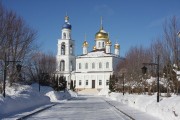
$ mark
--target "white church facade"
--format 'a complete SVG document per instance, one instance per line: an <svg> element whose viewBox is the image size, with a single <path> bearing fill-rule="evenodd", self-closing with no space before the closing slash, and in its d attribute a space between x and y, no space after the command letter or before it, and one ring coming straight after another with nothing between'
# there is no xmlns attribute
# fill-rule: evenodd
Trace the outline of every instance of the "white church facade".
<svg viewBox="0 0 180 120"><path fill-rule="evenodd" d="M58 49L56 57L57 65L56 71L56 75L65 77L67 82L67 86L69 87L71 82L75 85L77 90L86 89L98 89L107 88L109 87L109 83L110 75L112 75L116 67L116 66L121 59L120 58L120 46L117 42L114 46L114 50L112 53L111 50L112 44L109 38L109 37L108 33L103 29L102 21L101 24L100 29L95 35L95 44L92 50L88 52L88 43L85 38L84 42L82 44L82 55L77 56L76 57L74 53L75 49L75 41L72 39L71 34L72 27L70 23L69 22L69 17L65 15L65 22L62 27L61 36L60 40L59 38L58 40L58 44L57 45Z"/></svg>

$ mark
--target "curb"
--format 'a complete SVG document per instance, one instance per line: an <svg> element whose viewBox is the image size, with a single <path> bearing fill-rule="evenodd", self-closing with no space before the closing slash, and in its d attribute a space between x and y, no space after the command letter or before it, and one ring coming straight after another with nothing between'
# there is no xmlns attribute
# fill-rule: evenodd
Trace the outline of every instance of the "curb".
<svg viewBox="0 0 180 120"><path fill-rule="evenodd" d="M24 116L17 119L15 120L22 120L27 118L33 115L43 111L52 107L58 104L56 103L54 104L53 104L49 106L46 107L34 112Z"/></svg>

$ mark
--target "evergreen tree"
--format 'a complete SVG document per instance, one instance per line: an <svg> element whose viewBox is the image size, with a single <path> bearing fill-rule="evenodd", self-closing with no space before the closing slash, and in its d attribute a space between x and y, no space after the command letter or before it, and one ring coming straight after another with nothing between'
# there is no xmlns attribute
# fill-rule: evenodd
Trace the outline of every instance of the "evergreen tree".
<svg viewBox="0 0 180 120"><path fill-rule="evenodd" d="M115 87L116 79L115 75L110 75L109 88L109 89L111 92L115 92Z"/></svg>

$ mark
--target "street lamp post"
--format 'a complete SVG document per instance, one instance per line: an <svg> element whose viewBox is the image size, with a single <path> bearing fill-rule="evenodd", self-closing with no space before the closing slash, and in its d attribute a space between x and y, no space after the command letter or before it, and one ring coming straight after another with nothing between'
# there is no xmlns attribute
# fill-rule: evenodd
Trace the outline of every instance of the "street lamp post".
<svg viewBox="0 0 180 120"><path fill-rule="evenodd" d="M124 78L124 73L122 74L123 78L123 96L124 94L124 80L125 76Z"/></svg>
<svg viewBox="0 0 180 120"><path fill-rule="evenodd" d="M150 66L155 65L157 66L157 102L159 102L159 54L157 58L157 63L142 63L145 65L152 65ZM140 68L142 69L142 73L145 74L146 74L147 70L147 67L143 66L145 67Z"/></svg>
<svg viewBox="0 0 180 120"><path fill-rule="evenodd" d="M125 73L128 71L124 68L123 67L120 71L121 76L122 74L123 84L123 96L125 93Z"/></svg>

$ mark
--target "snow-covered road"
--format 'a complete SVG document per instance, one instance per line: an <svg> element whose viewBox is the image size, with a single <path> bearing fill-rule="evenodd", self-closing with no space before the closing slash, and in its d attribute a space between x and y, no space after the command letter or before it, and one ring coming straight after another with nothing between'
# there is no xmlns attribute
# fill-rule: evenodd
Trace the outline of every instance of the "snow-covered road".
<svg viewBox="0 0 180 120"><path fill-rule="evenodd" d="M131 119L119 111L121 111L125 113L131 117L137 120L145 119L148 120L160 120L151 116L146 113L142 112L127 106L127 105L102 97L94 96L80 96L76 98L74 98L64 103L60 103L48 109L28 118L28 120L37 120L41 119L60 120L129 120Z"/></svg>
<svg viewBox="0 0 180 120"><path fill-rule="evenodd" d="M79 97L78 97L61 104L59 104L47 110L35 115L30 118L28 118L29 120L34 119L32 120L47 119L56 120L54 119L63 120L128 120L128 118L117 110L112 106L105 101L102 97L86 96L81 96Z"/></svg>

